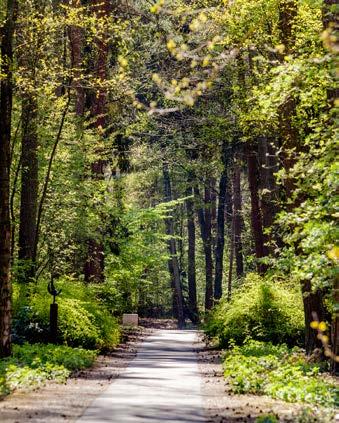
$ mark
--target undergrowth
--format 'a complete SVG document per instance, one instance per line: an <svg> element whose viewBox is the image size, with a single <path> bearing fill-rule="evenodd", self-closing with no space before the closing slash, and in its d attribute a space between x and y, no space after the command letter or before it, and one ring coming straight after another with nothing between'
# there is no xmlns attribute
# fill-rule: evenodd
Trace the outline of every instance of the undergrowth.
<svg viewBox="0 0 339 423"><path fill-rule="evenodd" d="M300 292L282 283L269 281L254 273L249 273L242 286L234 292L232 300L229 302L224 298L212 309L207 318L204 328L205 333L211 338L215 339L220 346L227 347L232 339L237 344L241 344L249 337L261 341L267 341L276 344L285 343L290 346L301 345L303 340L304 322L302 299Z"/></svg>
<svg viewBox="0 0 339 423"><path fill-rule="evenodd" d="M56 299L59 305L58 326L59 330L58 337L58 342L74 347L82 347L92 349L108 350L120 343L120 328L117 320L108 309L98 296L96 291L97 284L86 285L79 281L65 277L57 280L57 287L62 290L61 295ZM43 281L37 284L26 286L14 284L14 305L13 328L13 338L15 343L20 344L25 342L36 343L44 343L49 337L49 309L52 298L47 293L47 284Z"/></svg>
<svg viewBox="0 0 339 423"><path fill-rule="evenodd" d="M252 340L247 340L242 347L234 345L227 351L224 362L224 374L233 392L240 394L246 393L267 395L273 398L291 402L302 402L327 407L334 407L339 405L338 396L338 390L332 379L326 379L322 374L322 364L308 362L302 350L298 348L289 349L286 345L275 345L271 343Z"/></svg>
<svg viewBox="0 0 339 423"><path fill-rule="evenodd" d="M23 345L14 345L13 350L13 355L8 358L0 360L0 397L4 396L16 390L33 389L43 385L48 381L64 382L68 378L72 371L89 367L93 364L98 352L77 348L73 348L65 346L58 346L50 344L25 344Z"/></svg>

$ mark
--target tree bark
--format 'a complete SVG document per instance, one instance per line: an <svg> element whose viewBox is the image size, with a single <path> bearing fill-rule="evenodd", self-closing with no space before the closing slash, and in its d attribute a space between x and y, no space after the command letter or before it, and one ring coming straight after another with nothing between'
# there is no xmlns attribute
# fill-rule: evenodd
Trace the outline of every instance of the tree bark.
<svg viewBox="0 0 339 423"><path fill-rule="evenodd" d="M181 282L179 264L177 255L177 251L176 242L174 237L175 235L173 218L171 217L165 218L166 234L169 238L167 242L168 242L168 249L170 256L168 266L172 281L173 293L173 298L175 299L178 323L179 330L183 328L185 324L184 313L184 306ZM165 161L163 164L163 174L164 196L165 201L168 202L172 201L172 192L170 176L168 168L168 165Z"/></svg>
<svg viewBox="0 0 339 423"><path fill-rule="evenodd" d="M235 161L234 167L233 178L233 209L234 231L234 250L236 265L236 273L238 277L242 276L244 272L243 258L242 235L243 222L242 215L242 209L241 186L241 173L239 161Z"/></svg>
<svg viewBox="0 0 339 423"><path fill-rule="evenodd" d="M208 179L205 185L205 192L203 206L199 206L197 211L200 228L201 236L203 242L203 246L205 259L205 309L206 311L211 309L213 305L213 267L212 250L211 227L210 194L210 184ZM198 204L201 200L199 189L195 186L195 194Z"/></svg>
<svg viewBox="0 0 339 423"><path fill-rule="evenodd" d="M257 156L256 152L252 146L248 146L247 152L248 174L248 179L250 192L251 202L251 220L252 232L254 241L255 249L255 253L257 260L259 260L265 256L266 254L264 243L264 239L262 223L262 217L260 207L258 189L259 191ZM257 268L258 272L262 274L265 270L265 266L258 261Z"/></svg>
<svg viewBox="0 0 339 423"><path fill-rule="evenodd" d="M22 103L22 138L21 167L21 193L20 214L19 237L19 249L18 254L21 266L20 273L20 281L24 283L33 279L35 274L35 258L34 254L35 246L35 233L37 216L38 196L38 188L39 184L38 177L38 151L37 116L37 102L33 95L29 94L24 97Z"/></svg>
<svg viewBox="0 0 339 423"><path fill-rule="evenodd" d="M302 282L302 289L304 310L305 320L305 348L307 354L311 354L317 348L322 348L322 343L317 337L317 332L311 328L310 324L316 318L320 321L326 321L325 313L321 291L318 290L313 293L311 281L307 280Z"/></svg>
<svg viewBox="0 0 339 423"><path fill-rule="evenodd" d="M5 75L1 78L0 87L0 187L0 271L0 357L5 357L11 355L11 288L10 267L11 259L10 255L11 249L11 232L10 209L10 169L12 109L13 95L12 77L13 47L14 32L16 17L16 4L15 0L7 0L6 20L2 30L1 55L1 74Z"/></svg>
<svg viewBox="0 0 339 423"><path fill-rule="evenodd" d="M234 248L235 242L234 244L235 230L235 226L234 213L233 215L230 240L230 247L229 266L228 281L227 300L229 301L231 300L232 292L232 284L233 272L234 252Z"/></svg>
<svg viewBox="0 0 339 423"><path fill-rule="evenodd" d="M215 267L214 290L214 298L219 300L222 296L222 290L223 268L224 247L225 241L225 216L226 194L227 187L228 181L228 176L227 174L228 170L225 166L220 176L219 187L218 203L217 224L217 232L215 254Z"/></svg>
<svg viewBox="0 0 339 423"><path fill-rule="evenodd" d="M197 302L196 275L196 234L194 216L194 202L193 198L188 198L186 201L187 223L188 245L187 271L188 283L188 305L190 312L194 319L193 323L199 323L199 316ZM193 179L190 175L188 178L188 184L189 186L185 194L189 197L193 196L192 180Z"/></svg>

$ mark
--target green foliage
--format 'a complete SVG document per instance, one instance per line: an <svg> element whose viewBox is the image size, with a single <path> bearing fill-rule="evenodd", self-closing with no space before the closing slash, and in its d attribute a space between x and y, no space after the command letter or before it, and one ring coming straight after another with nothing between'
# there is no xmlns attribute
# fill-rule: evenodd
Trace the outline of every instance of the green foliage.
<svg viewBox="0 0 339 423"><path fill-rule="evenodd" d="M205 330L208 336L217 338L221 345L228 345L232 339L239 344L243 343L248 336L254 339L279 343L284 342L292 345L300 341L303 333L303 315L301 294L297 291L289 288L282 283L265 280L256 274L248 274L244 283L234 294L230 303L223 298L209 315L205 326Z"/></svg>
<svg viewBox="0 0 339 423"><path fill-rule="evenodd" d="M248 393L266 395L289 402L303 402L328 407L338 406L338 390L333 380L327 380L320 375L321 369L319 364L308 363L302 351L296 348L290 350L284 345L275 346L270 343L251 340L247 340L243 346L233 346L226 354L224 362L224 374L234 393Z"/></svg>
<svg viewBox="0 0 339 423"><path fill-rule="evenodd" d="M274 415L270 414L266 414L259 417L255 420L255 423L278 423L278 418Z"/></svg>
<svg viewBox="0 0 339 423"><path fill-rule="evenodd" d="M58 297L59 311L59 338L61 342L71 346L81 346L94 349L108 349L117 345L120 339L120 332L118 322L99 299L96 294L96 285L87 286L80 282L70 278L64 278L55 283L62 291L62 295ZM25 290L26 294L18 296L14 305L14 319L13 326L14 338L16 342L43 342L48 339L49 321L49 306L51 299L47 293L46 283L42 281L38 285L29 287Z"/></svg>
<svg viewBox="0 0 339 423"><path fill-rule="evenodd" d="M96 352L87 350L80 348L71 348L66 346L62 346L38 344L31 345L27 344L21 345L14 345L12 357L0 361L0 397L9 393L15 390L34 388L44 385L47 381L52 380L60 383L65 381L72 371L89 367L93 364L96 356Z"/></svg>

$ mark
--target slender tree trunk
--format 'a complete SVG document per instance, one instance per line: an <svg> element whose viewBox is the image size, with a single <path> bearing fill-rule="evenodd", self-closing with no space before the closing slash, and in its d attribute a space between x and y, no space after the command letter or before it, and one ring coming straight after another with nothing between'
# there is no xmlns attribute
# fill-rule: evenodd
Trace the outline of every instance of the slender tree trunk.
<svg viewBox="0 0 339 423"><path fill-rule="evenodd" d="M216 188L217 182L216 178L212 177L210 180L210 198L211 196L210 202L211 224L211 237L212 255L214 255L215 254L217 238L217 192Z"/></svg>
<svg viewBox="0 0 339 423"><path fill-rule="evenodd" d="M19 237L19 249L18 253L21 267L20 278L20 282L28 282L35 277L35 258L34 254L36 221L37 219L38 193L38 145L37 122L37 102L33 95L28 95L23 99L22 106L22 141L21 164L21 193L20 214Z"/></svg>
<svg viewBox="0 0 339 423"><path fill-rule="evenodd" d="M199 316L197 304L196 274L196 235L194 215L194 202L193 198L189 198L186 200L187 222L188 246L187 270L188 268L188 305L190 312L194 319L193 323L199 323ZM188 179L188 184L189 186L185 194L189 197L193 196L192 180L193 178L189 176Z"/></svg>
<svg viewBox="0 0 339 423"><path fill-rule="evenodd" d="M242 209L241 186L241 174L239 161L237 160L234 165L233 180L233 210L234 232L234 250L236 265L236 273L238 277L242 276L244 272L243 258L242 235L243 222L242 215Z"/></svg>
<svg viewBox="0 0 339 423"><path fill-rule="evenodd" d="M14 170L13 167L13 161L15 146L22 123L22 115L21 115L14 134L11 140L11 169L10 173L13 174L13 182L11 182L12 187L10 194L10 208L11 230L11 267L13 266L14 260L15 243L16 227L16 217L14 204L15 196L17 192L19 176L21 169L21 160L22 162L21 152L19 156Z"/></svg>
<svg viewBox="0 0 339 423"><path fill-rule="evenodd" d="M249 146L247 152L248 174L248 178L251 200L251 221L252 231L255 247L255 254L257 259L263 258L266 254L264 243L264 239L262 223L262 218L259 201L259 196L258 189L259 191L258 175L257 156L255 151L252 146ZM264 273L265 269L264 265L258 262L257 267L259 273Z"/></svg>
<svg viewBox="0 0 339 423"><path fill-rule="evenodd" d="M232 292L232 285L233 273L234 255L234 251L235 241L234 243L235 237L235 226L234 213L233 216L231 229L230 244L229 269L228 278L228 285L227 298L229 302L231 300Z"/></svg>
<svg viewBox="0 0 339 423"><path fill-rule="evenodd" d="M215 254L215 267L214 290L214 298L219 300L222 296L222 289L223 267L224 248L225 240L225 215L226 193L228 181L228 176L227 174L228 170L225 166L220 176L219 187L218 203L217 224L217 232Z"/></svg>
<svg viewBox="0 0 339 423"><path fill-rule="evenodd" d="M206 240L205 245L206 253L205 251L206 259L206 278L205 301L205 309L208 310L212 308L213 304L213 267L212 244L212 203L211 186L212 182L210 179L205 186L205 222Z"/></svg>
<svg viewBox="0 0 339 423"><path fill-rule="evenodd" d="M326 321L325 312L323 304L322 293L318 290L313 292L312 288L311 281L302 281L302 288L304 309L305 321L305 346L307 354L311 354L315 348L322 348L322 343L317 337L317 332L311 328L310 324L316 318L320 321Z"/></svg>
<svg viewBox="0 0 339 423"><path fill-rule="evenodd" d="M41 197L38 205L35 232L34 241L33 262L37 262L36 261L38 254L38 250L40 231L40 227L42 219L45 203L47 196L50 179L55 156L57 151L58 146L60 142L63 130L70 104L71 99L70 95L70 91L68 89L68 98L63 111L57 135L52 149L47 168L45 179L43 184Z"/></svg>
<svg viewBox="0 0 339 423"><path fill-rule="evenodd" d="M175 235L173 217L165 218L166 233L169 237L168 242L168 248L170 256L169 263L169 270L172 280L172 285L174 288L173 293L176 303L177 316L178 322L178 326L180 329L184 327L185 323L184 314L184 306L181 283L179 264L177 255L177 251L176 242L174 237ZM164 195L166 202L172 201L172 192L170 176L168 168L168 164L164 161L163 168L163 173Z"/></svg>
<svg viewBox="0 0 339 423"><path fill-rule="evenodd" d="M213 305L213 267L211 235L211 212L209 208L210 206L210 184L207 180L205 187L204 206L199 206L197 211L203 245L205 260L205 310L211 309ZM198 204L201 200L199 189L195 187L195 194Z"/></svg>
<svg viewBox="0 0 339 423"><path fill-rule="evenodd" d="M7 7L6 20L2 30L1 55L1 74L5 76L1 78L0 87L0 194L0 301L0 357L5 357L11 355L11 289L10 269L11 257L10 258L11 247L10 195L10 169L12 109L13 94L12 77L13 47L14 30L16 18L16 2L13 0L7 0Z"/></svg>

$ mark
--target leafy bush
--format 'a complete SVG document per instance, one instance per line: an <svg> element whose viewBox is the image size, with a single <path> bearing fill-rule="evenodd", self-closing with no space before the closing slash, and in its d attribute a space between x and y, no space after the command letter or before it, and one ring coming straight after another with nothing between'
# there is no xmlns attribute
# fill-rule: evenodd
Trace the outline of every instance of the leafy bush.
<svg viewBox="0 0 339 423"><path fill-rule="evenodd" d="M234 393L242 393L263 394L289 402L302 402L331 407L335 406L338 402L338 391L333 383L325 380L320 374L321 369L319 364L307 363L303 352L299 349L295 348L290 351L286 345L276 346L270 343L251 340L247 340L243 346L234 346L227 353L224 362L224 373Z"/></svg>
<svg viewBox="0 0 339 423"><path fill-rule="evenodd" d="M0 361L0 397L18 389L34 388L45 384L47 380L53 380L57 382L64 382L72 371L89 367L93 364L96 356L96 351L91 351L78 348L72 348L65 346L61 346L38 344L31 345L27 343L23 345L14 345L12 357Z"/></svg>
<svg viewBox="0 0 339 423"><path fill-rule="evenodd" d="M278 423L278 420L276 416L275 415L267 414L268 415L263 415L259 417L255 420L255 423Z"/></svg>
<svg viewBox="0 0 339 423"><path fill-rule="evenodd" d="M252 273L247 276L243 285L234 294L231 302L222 299L219 303L211 312L205 325L205 331L208 336L216 338L222 346L227 346L232 339L238 344L242 344L247 337L264 341L270 341L274 343L286 343L290 345L294 345L302 340L304 321L301 294L294 290L289 289L281 283L275 283L265 280L258 275Z"/></svg>
<svg viewBox="0 0 339 423"><path fill-rule="evenodd" d="M67 278L57 281L57 286L62 289L62 294L58 297L59 311L58 321L59 325L59 342L75 347L80 346L93 349L108 349L118 344L120 339L120 329L116 318L109 312L100 299L96 297L95 286L87 286L80 282ZM16 343L31 342L45 342L49 335L49 310L51 299L47 294L46 283L41 282L37 285L26 287L27 292L20 295L14 296L13 338Z"/></svg>

